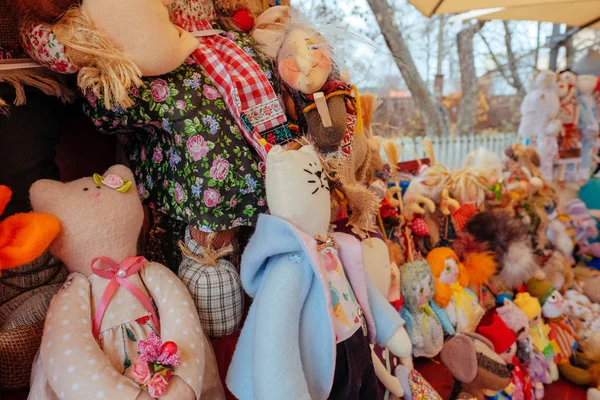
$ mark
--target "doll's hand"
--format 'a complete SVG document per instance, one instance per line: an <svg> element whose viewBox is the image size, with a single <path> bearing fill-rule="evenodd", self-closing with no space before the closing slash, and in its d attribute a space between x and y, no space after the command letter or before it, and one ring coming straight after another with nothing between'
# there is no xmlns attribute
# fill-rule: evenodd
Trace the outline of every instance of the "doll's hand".
<svg viewBox="0 0 600 400"><path fill-rule="evenodd" d="M412 346L411 341L404 327L399 327L396 331L392 337L385 343L385 347L398 357L403 358L410 357L412 350Z"/></svg>
<svg viewBox="0 0 600 400"><path fill-rule="evenodd" d="M189 385L178 376L174 374L169 380L166 393L160 397L161 400L165 399L166 400L170 399L173 400L192 400L196 398L194 391L190 385Z"/></svg>
<svg viewBox="0 0 600 400"><path fill-rule="evenodd" d="M510 383L504 390L504 392L508 394L508 395L512 395L513 394L515 390L515 386L514 383Z"/></svg>

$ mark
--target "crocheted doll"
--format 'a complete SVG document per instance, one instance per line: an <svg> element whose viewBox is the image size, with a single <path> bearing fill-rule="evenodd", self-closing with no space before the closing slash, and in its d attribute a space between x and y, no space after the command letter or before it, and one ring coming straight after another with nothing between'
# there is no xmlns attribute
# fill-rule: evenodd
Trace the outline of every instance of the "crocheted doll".
<svg viewBox="0 0 600 400"><path fill-rule="evenodd" d="M423 357L434 358L441 350L444 343L444 335L442 326L439 320L431 308L430 302L433 298L435 289L434 282L430 267L426 261L416 261L404 265L401 269L401 279L402 293L405 303L402 312L413 347L413 355L416 357Z"/></svg>
<svg viewBox="0 0 600 400"><path fill-rule="evenodd" d="M561 107L559 117L563 125L563 129L558 141L559 149L559 155L560 159L579 158L581 155L581 135L578 126L580 113L579 104L577 99L575 86L577 81L577 77L571 73L566 75L562 74L557 89L560 99ZM564 182L565 177L566 165L561 165L558 174L558 178L560 182ZM571 76L575 76L574 80Z"/></svg>
<svg viewBox="0 0 600 400"><path fill-rule="evenodd" d="M592 75L582 75L578 77L577 86L577 95L580 111L578 125L582 140L582 144L581 155L582 159L580 169L580 178L584 183L588 180L592 173L591 166L592 151L596 146L596 142L599 132L599 122L598 111L593 94L597 84L597 77Z"/></svg>
<svg viewBox="0 0 600 400"><path fill-rule="evenodd" d="M550 332L549 326L544 323L542 319L542 312L539 300L528 293L519 293L515 298L514 303L526 314L529 319L529 331L531 338L534 351L542 355L548 366L547 372L550 382L558 381L558 369L555 360L556 352L548 336ZM530 373L534 380L540 381L535 377L540 375L539 371L533 371L530 366Z"/></svg>
<svg viewBox="0 0 600 400"><path fill-rule="evenodd" d="M52 26L34 24L23 28L24 41L30 54L42 64L55 69L61 66L66 73L78 72L78 85L86 95L84 108L92 122L103 132L131 133L124 137L124 148L138 181L137 191L143 200L171 217L189 223L191 230L205 233L222 232L214 240L227 246L239 227L255 224L258 213L266 210L261 163L272 145L291 139L275 74L270 61L259 52L248 33L219 30L212 1L198 0L151 1L85 0L80 7L68 9ZM209 244L206 235L198 233L193 235L206 248Z"/></svg>
<svg viewBox="0 0 600 400"><path fill-rule="evenodd" d="M447 341L441 353L441 360L454 376L455 382L449 400L463 399L468 400L485 400L486 394L496 393L510 385L511 373L505 362L494 350L493 344L486 338L478 334L471 333L469 334L458 334Z"/></svg>
<svg viewBox="0 0 600 400"><path fill-rule="evenodd" d="M485 312L478 302L477 296L468 289L469 281L468 272L458 258L452 249L443 247L439 247L431 251L427 256L427 261L430 266L434 280L435 292L433 298L434 303L443 309L447 315L454 329L459 332L474 332Z"/></svg>
<svg viewBox="0 0 600 400"><path fill-rule="evenodd" d="M34 364L29 399L79 399L83 398L130 399L175 399L224 398L212 350L202 330L194 304L184 285L165 267L136 256L136 247L143 220L143 208L135 189L133 173L125 167L117 165L109 169L103 176L97 175L68 183L44 180L35 183L30 190L33 209L57 216L63 229L49 250L65 263L71 274L60 292L54 297L47 315L39 356Z"/></svg>
<svg viewBox="0 0 600 400"><path fill-rule="evenodd" d="M517 341L516 334L510 329L506 325L495 312L492 316L492 320L489 324L477 326L477 333L487 338L493 344L495 352L501 357L511 370L511 384L495 396L485 396L489 399L531 400L532 396L533 386L527 372L523 369L517 356Z"/></svg>
<svg viewBox="0 0 600 400"><path fill-rule="evenodd" d="M238 399L345 399L358 391L368 398L377 398L378 388L369 344L377 342L399 357L409 357L412 349L401 318L365 273L361 248L357 238L341 233L329 234L330 208L329 185L319 158L312 145L289 151L277 146L270 151L267 160L266 183L270 214L260 216L256 231L246 248L242 260L241 276L245 291L253 298L227 377L228 388Z"/></svg>

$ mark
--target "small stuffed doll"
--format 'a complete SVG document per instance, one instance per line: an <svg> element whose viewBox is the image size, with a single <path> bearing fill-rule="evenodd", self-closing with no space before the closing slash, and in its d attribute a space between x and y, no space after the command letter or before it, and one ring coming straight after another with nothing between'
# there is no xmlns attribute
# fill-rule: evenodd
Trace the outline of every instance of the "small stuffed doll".
<svg viewBox="0 0 600 400"><path fill-rule="evenodd" d="M575 290L567 290L564 295L564 311L566 315L573 323L573 325L579 336L581 331L588 330L594 332L600 332L600 304L592 303L588 297Z"/></svg>
<svg viewBox="0 0 600 400"><path fill-rule="evenodd" d="M570 73L566 77L564 73L561 76L561 80L558 84L557 89L560 99L561 109L560 108L559 118L562 122L563 128L558 142L560 159L579 158L581 155L581 136L578 127L580 112L579 103L576 94L575 86L577 81L577 77ZM566 164L560 166L558 173L558 178L560 183L564 183L566 168Z"/></svg>
<svg viewBox="0 0 600 400"><path fill-rule="evenodd" d="M447 341L441 352L441 359L454 377L455 381L450 400L485 400L486 396L493 395L507 387L511 380L511 372L506 363L494 350L493 344L487 339L479 334L471 333L465 334L459 333Z"/></svg>
<svg viewBox="0 0 600 400"><path fill-rule="evenodd" d="M311 145L288 151L276 145L268 154L266 169L266 184L270 215L261 215L255 233L243 253L241 275L244 288L253 300L227 376L227 386L239 400L258 399L343 399L360 390L368 398L377 398L378 388L369 344L377 342L401 358L410 357L412 347L402 319L365 273L360 243L352 236L341 233L329 234L330 206L329 186L318 155ZM353 375L349 375L350 362Z"/></svg>
<svg viewBox="0 0 600 400"><path fill-rule="evenodd" d="M252 35L261 50L275 62L278 75L293 103L295 115L301 132L306 135L321 153L335 153L344 159L351 153L353 136L362 132L360 106L354 87L344 78L334 59L331 46L324 37L298 15L294 15L291 7L277 6L267 10L258 18Z"/></svg>
<svg viewBox="0 0 600 400"><path fill-rule="evenodd" d="M577 95L580 111L578 124L582 139L582 144L581 155L582 159L580 169L580 178L582 182L587 182L592 173L591 166L592 151L596 146L596 141L598 137L600 128L599 123L598 110L593 95L597 82L597 77L592 75L580 75L577 84Z"/></svg>
<svg viewBox="0 0 600 400"><path fill-rule="evenodd" d="M515 298L514 303L526 314L529 319L529 331L531 338L534 351L542 355L547 365L547 371L550 383L557 381L559 377L558 370L555 360L556 351L548 336L550 332L550 327L543 322L541 306L539 300L528 293L519 293ZM534 381L539 381L536 377L540 376L540 372L531 369L540 367L537 365L530 365L530 374Z"/></svg>
<svg viewBox="0 0 600 400"><path fill-rule="evenodd" d="M490 324L486 325L481 325L477 327L477 333L488 339L493 345L496 352L504 361L508 365L512 375L510 385L495 396L487 396L488 399L495 399L531 400L533 387L529 376L521 366L517 354L517 338L515 333L509 328L505 324L498 314L494 313Z"/></svg>
<svg viewBox="0 0 600 400"><path fill-rule="evenodd" d="M574 328L568 318L565 316L563 308L564 303L562 295L546 280L538 280L534 278L529 281L527 285L528 292L533 296L539 299L542 309L542 314L546 320L550 330L548 337L557 351L555 362L559 365L568 363L571 356L577 347L577 335Z"/></svg>
<svg viewBox="0 0 600 400"><path fill-rule="evenodd" d="M425 260L421 260L408 263L401 267L401 276L402 294L405 303L401 313L406 321L407 328L413 347L413 356L432 358L439 354L443 346L444 335L442 326L439 320L433 311L430 303L433 298L435 290L433 277L431 273L431 269Z"/></svg>
<svg viewBox="0 0 600 400"><path fill-rule="evenodd" d="M549 115L558 114L560 103L556 90L557 74L553 71L544 70L535 73L528 92L521 104L521 119L517 135L525 141L529 140L529 145L539 148L539 143L536 142L544 128L550 119Z"/></svg>
<svg viewBox="0 0 600 400"><path fill-rule="evenodd" d="M53 215L60 221L62 231L50 247L50 251L65 264L72 274L53 300L48 311L40 351L32 372L30 399L147 399L152 398L189 400L203 398L225 399L212 350L202 330L192 299L182 282L165 267L136 256L136 247L143 220L143 207L136 192L133 173L123 165L112 166L103 176L84 178L68 183L45 180L35 182L30 191L33 209Z"/></svg>
<svg viewBox="0 0 600 400"><path fill-rule="evenodd" d="M431 251L427 256L427 261L430 266L434 281L435 291L433 300L437 306L444 310L455 331L462 332L474 332L485 312L478 302L477 296L468 289L469 281L468 272L458 258L452 249L444 247L439 247Z"/></svg>

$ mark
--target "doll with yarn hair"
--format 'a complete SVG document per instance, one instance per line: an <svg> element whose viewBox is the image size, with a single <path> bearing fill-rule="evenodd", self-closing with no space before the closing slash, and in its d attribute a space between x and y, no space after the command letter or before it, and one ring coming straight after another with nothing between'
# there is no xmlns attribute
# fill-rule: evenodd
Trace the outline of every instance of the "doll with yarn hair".
<svg viewBox="0 0 600 400"><path fill-rule="evenodd" d="M433 298L434 303L443 309L447 315L454 329L459 332L474 332L484 314L484 310L478 303L477 297L468 289L469 281L468 272L457 256L451 248L439 247L431 251L427 256L427 261L430 266L434 280L435 292Z"/></svg>
<svg viewBox="0 0 600 400"><path fill-rule="evenodd" d="M440 352L444 344L444 337L442 325L432 309L430 303L433 298L435 291L435 285L430 267L425 260L406 263L401 269L401 282L402 294L405 304L401 314L406 322L407 331L411 339L414 357L422 357L433 358Z"/></svg>

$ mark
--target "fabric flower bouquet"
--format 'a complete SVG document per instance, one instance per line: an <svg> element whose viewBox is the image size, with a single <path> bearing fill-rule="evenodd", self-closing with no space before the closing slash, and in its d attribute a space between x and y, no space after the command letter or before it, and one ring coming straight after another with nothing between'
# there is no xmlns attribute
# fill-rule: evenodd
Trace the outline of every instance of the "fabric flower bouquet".
<svg viewBox="0 0 600 400"><path fill-rule="evenodd" d="M158 398L165 394L169 380L175 368L180 365L180 356L177 354L178 348L175 343L170 341L163 343L155 333L149 333L147 341L140 341L138 345L139 355L132 367L131 373L131 377L142 389L146 390L151 397Z"/></svg>

